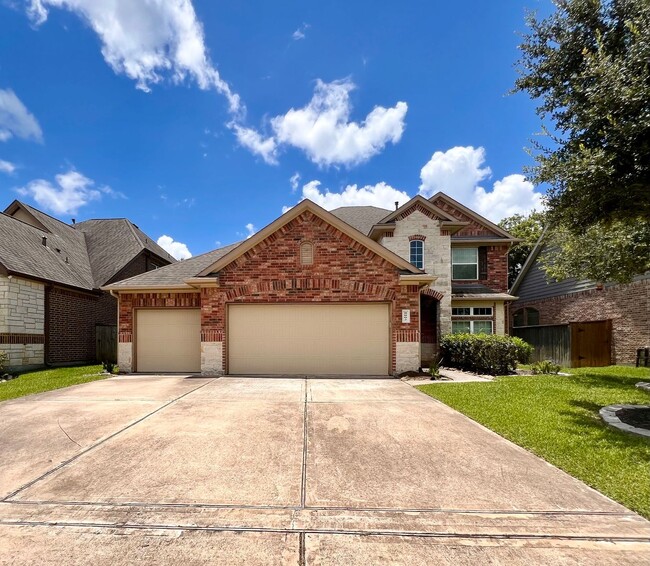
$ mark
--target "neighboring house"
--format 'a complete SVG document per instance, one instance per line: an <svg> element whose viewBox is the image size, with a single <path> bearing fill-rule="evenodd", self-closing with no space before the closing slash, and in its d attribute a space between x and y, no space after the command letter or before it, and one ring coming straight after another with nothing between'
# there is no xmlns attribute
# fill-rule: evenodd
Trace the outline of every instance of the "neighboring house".
<svg viewBox="0 0 650 566"><path fill-rule="evenodd" d="M558 361L564 357L569 365L576 367L587 365L635 364L637 349L650 346L650 272L637 276L630 284L599 284L595 281L570 279L556 281L547 276L539 260L545 247L542 237L529 256L510 291L518 300L511 304L510 314L512 333L528 340L542 350L548 347L549 352L557 352ZM550 329L544 330L549 325L566 326L566 356L562 355L557 343L563 340L562 335L554 336ZM557 344L544 344L550 340Z"/></svg>
<svg viewBox="0 0 650 566"><path fill-rule="evenodd" d="M175 262L173 258L127 219L91 220L69 225L19 201L14 201L0 216L0 349L8 354L10 368L21 369L48 364L65 364L95 360L95 335L96 325L117 325L117 300L99 287Z"/></svg>
<svg viewBox="0 0 650 566"><path fill-rule="evenodd" d="M453 331L505 333L505 302L514 299L507 292L507 252L514 239L505 231L440 192L428 200L419 196L393 211L372 207L345 207L329 212L306 199L249 239L103 288L119 294L119 329L118 362L122 371L157 372L200 372L207 375L234 374L318 374L385 375L416 369L436 356L439 335Z"/></svg>

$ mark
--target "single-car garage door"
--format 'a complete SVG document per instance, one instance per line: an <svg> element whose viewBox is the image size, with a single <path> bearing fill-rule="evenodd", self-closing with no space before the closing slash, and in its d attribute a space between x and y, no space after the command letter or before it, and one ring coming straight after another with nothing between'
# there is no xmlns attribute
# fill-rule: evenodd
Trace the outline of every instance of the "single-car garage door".
<svg viewBox="0 0 650 566"><path fill-rule="evenodd" d="M200 353L200 309L138 309L136 313L136 371L141 372L181 372L185 373L200 372L201 368Z"/></svg>
<svg viewBox="0 0 650 566"><path fill-rule="evenodd" d="M228 307L228 370L230 374L314 374L385 375L389 373L389 306L385 304L312 304L271 305L235 304Z"/></svg>

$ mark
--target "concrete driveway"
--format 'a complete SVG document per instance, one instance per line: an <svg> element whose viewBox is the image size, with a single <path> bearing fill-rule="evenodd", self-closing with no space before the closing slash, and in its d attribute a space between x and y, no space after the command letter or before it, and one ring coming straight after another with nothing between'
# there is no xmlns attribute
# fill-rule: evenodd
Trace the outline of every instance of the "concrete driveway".
<svg viewBox="0 0 650 566"><path fill-rule="evenodd" d="M527 452L405 384L395 380L198 378L127 376L0 403L0 564L270 564L600 564L650 564L650 523Z"/></svg>

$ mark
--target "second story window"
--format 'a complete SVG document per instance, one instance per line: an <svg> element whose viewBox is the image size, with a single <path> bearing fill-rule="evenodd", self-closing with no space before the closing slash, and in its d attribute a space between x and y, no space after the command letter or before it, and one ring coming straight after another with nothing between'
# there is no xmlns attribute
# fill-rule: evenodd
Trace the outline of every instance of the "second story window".
<svg viewBox="0 0 650 566"><path fill-rule="evenodd" d="M478 248L452 248L452 280L478 280Z"/></svg>
<svg viewBox="0 0 650 566"><path fill-rule="evenodd" d="M410 263L419 269L423 269L424 263L423 259L424 257L423 249L424 247L424 242L420 240L412 240L410 243Z"/></svg>

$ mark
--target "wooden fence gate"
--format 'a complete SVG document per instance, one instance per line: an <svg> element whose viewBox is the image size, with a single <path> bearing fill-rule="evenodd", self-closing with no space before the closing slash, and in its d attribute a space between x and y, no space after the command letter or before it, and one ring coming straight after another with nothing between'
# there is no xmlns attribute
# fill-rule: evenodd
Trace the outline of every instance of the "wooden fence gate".
<svg viewBox="0 0 650 566"><path fill-rule="evenodd" d="M113 325L96 325L96 358L97 362L108 362L117 363L117 326Z"/></svg>
<svg viewBox="0 0 650 566"><path fill-rule="evenodd" d="M597 367L611 365L611 345L612 327L611 320L604 321L586 322L555 325L546 325L523 327L515 327L511 329L511 334L521 338L535 347L532 361L540 361L550 359L564 367Z"/></svg>
<svg viewBox="0 0 650 566"><path fill-rule="evenodd" d="M612 327L611 320L579 323L571 323L571 367L596 367L611 365L611 333Z"/></svg>

